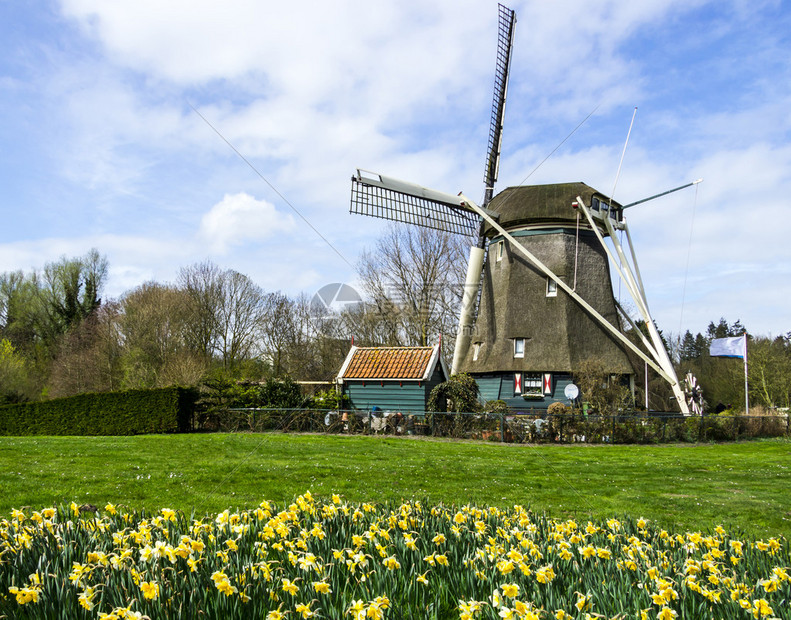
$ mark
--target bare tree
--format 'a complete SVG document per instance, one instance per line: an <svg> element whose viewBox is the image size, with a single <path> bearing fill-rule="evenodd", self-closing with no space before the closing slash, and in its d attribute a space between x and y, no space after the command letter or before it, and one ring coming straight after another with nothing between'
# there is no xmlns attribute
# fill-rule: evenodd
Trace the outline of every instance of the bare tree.
<svg viewBox="0 0 791 620"><path fill-rule="evenodd" d="M264 355L270 363L275 377L280 377L288 374L288 365L289 354L292 348L296 328L294 319L295 311L295 303L286 295L278 291L265 296L265 315L259 326L259 334Z"/></svg>
<svg viewBox="0 0 791 620"><path fill-rule="evenodd" d="M258 332L266 311L265 292L246 275L233 270L222 270L213 263L207 261L181 269L178 280L180 288L187 294L189 301L186 313L186 342L193 350L201 352L208 362L216 356L221 360L224 369L231 370L241 362L258 353Z"/></svg>
<svg viewBox="0 0 791 620"><path fill-rule="evenodd" d="M294 378L306 380L319 379L328 379L326 364L332 357L329 336L325 319L319 311L310 303L310 299L303 293L291 301L292 313L288 335L288 375ZM339 366L334 369L336 373Z"/></svg>
<svg viewBox="0 0 791 620"><path fill-rule="evenodd" d="M762 337L751 338L749 354L750 360L750 401L768 408L781 407L786 408L791 406L791 339L791 334L774 338ZM721 362L726 360L716 360Z"/></svg>
<svg viewBox="0 0 791 620"><path fill-rule="evenodd" d="M378 325L372 330L366 329L384 340L381 344L393 344L425 346L442 334L448 336L454 333L461 298L466 266L466 250L468 246L462 238L439 231L413 226L391 225L377 242L373 251L364 252L359 261L358 270L362 286L368 298L368 310L373 309Z"/></svg>
<svg viewBox="0 0 791 620"><path fill-rule="evenodd" d="M299 377L309 380L330 381L335 378L349 350L351 339L347 332L337 318L314 317L314 331L311 341L310 348L309 365Z"/></svg>
<svg viewBox="0 0 791 620"><path fill-rule="evenodd" d="M186 317L187 325L185 337L190 348L203 354L207 361L211 359L218 347L218 338L219 326L217 311L222 301L222 286L223 272L210 260L181 269L178 278L178 284L187 294L190 301Z"/></svg>
<svg viewBox="0 0 791 620"><path fill-rule="evenodd" d="M353 338L355 343L361 346L402 346L402 340L399 333L398 320L398 310L393 302L384 296L378 303L371 301L344 309L338 315L338 326L336 330L337 337L349 339Z"/></svg>
<svg viewBox="0 0 791 620"><path fill-rule="evenodd" d="M122 366L123 344L120 326L120 305L116 302L105 303L79 324L70 329L60 340L57 354L51 365L49 380L49 396L54 397L70 396L78 393L120 390L122 383Z"/></svg>
<svg viewBox="0 0 791 620"><path fill-rule="evenodd" d="M629 388L616 378L609 375L606 369L606 365L602 359L596 358L589 358L582 361L574 371L574 379L578 386L583 400L591 404L596 411L607 414L616 413L620 410L631 409L633 404Z"/></svg>
<svg viewBox="0 0 791 620"><path fill-rule="evenodd" d="M232 270L227 270L221 274L220 281L221 285L219 303L216 309L218 344L218 348L226 370L257 353L256 348L259 328L265 317L266 307L266 297L262 289L247 276Z"/></svg>
<svg viewBox="0 0 791 620"><path fill-rule="evenodd" d="M121 301L123 315L120 323L124 349L123 355L124 387L160 387L171 384L195 384L205 370L205 360L188 346L185 336L190 299L185 292L174 287L151 282L144 284L127 294Z"/></svg>

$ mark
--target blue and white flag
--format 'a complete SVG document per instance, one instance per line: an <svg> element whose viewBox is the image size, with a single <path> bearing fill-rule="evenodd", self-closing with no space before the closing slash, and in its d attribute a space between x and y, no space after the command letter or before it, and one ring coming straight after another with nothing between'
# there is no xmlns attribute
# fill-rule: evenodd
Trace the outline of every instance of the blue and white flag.
<svg viewBox="0 0 791 620"><path fill-rule="evenodd" d="M733 337L713 339L710 346L710 357L721 357L744 358L746 354L746 339L743 335L739 337Z"/></svg>

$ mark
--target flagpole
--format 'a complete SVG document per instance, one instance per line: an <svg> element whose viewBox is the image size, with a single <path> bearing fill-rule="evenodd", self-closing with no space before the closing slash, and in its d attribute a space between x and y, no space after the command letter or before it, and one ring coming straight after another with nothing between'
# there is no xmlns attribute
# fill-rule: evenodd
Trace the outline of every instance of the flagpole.
<svg viewBox="0 0 791 620"><path fill-rule="evenodd" d="M747 334L745 330L744 336L744 345L743 349L744 353L744 366L745 388L745 399L746 415L749 415L749 408L748 385L748 369L747 346Z"/></svg>

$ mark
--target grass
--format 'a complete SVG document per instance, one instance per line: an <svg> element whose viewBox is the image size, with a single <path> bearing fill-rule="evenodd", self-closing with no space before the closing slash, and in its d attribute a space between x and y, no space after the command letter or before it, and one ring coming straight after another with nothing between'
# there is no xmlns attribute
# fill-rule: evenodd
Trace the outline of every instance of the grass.
<svg viewBox="0 0 791 620"><path fill-rule="evenodd" d="M72 501L102 506L108 502L151 511L166 507L201 515L229 508L251 508L265 498L282 503L307 490L322 497L337 492L350 501L397 501L414 498L433 503L523 505L557 518L598 519L627 515L646 518L673 530L708 530L719 524L757 537L783 535L791 539L791 444L786 440L694 445L621 446L518 445L401 438L266 434L193 434L185 435L118 437L0 437L0 517L21 506L39 508Z"/></svg>

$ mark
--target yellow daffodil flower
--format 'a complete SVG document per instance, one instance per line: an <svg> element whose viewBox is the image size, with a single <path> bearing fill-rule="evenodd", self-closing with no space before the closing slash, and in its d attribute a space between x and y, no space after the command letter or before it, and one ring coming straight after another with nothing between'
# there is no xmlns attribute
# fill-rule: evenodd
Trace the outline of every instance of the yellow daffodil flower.
<svg viewBox="0 0 791 620"><path fill-rule="evenodd" d="M159 586L157 583L149 581L151 582L141 582L140 587L141 591L145 599L152 600L156 599L159 594Z"/></svg>

